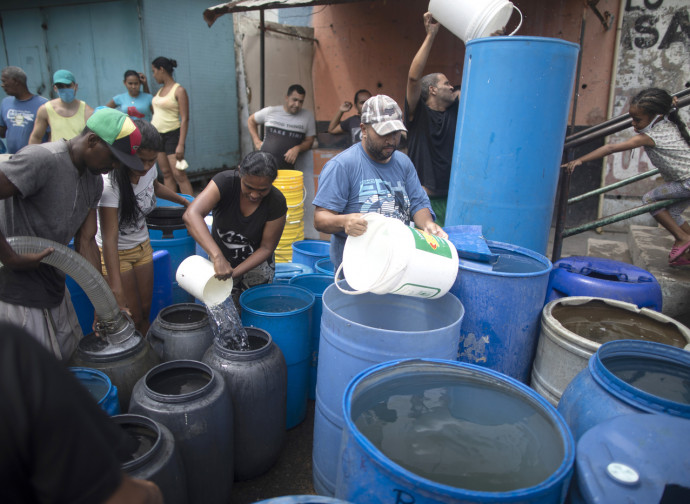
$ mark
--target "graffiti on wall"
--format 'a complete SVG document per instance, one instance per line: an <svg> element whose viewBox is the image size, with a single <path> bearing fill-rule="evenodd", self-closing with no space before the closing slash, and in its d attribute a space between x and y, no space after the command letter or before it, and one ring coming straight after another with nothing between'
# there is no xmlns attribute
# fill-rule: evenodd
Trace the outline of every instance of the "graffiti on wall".
<svg viewBox="0 0 690 504"><path fill-rule="evenodd" d="M625 4L619 48L613 108L613 117L627 113L631 98L641 90L650 87L659 87L674 93L690 86L690 7L687 0L623 0ZM606 183L611 183L654 168L642 148L635 151L621 153L608 157ZM652 178L629 186L619 191L621 195L639 196L657 184L660 180ZM615 143L628 138L634 134L632 128L609 137L609 142ZM682 118L688 119L687 108Z"/></svg>

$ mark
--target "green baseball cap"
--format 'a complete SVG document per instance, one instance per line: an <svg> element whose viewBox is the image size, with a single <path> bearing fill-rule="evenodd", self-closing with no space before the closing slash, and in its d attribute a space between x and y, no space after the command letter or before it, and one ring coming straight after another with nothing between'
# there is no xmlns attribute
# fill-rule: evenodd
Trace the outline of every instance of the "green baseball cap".
<svg viewBox="0 0 690 504"><path fill-rule="evenodd" d="M69 71L64 69L60 69L54 73L53 80L53 84L64 84L69 85L75 83L75 78L73 74Z"/></svg>
<svg viewBox="0 0 690 504"><path fill-rule="evenodd" d="M86 122L87 128L100 137L105 143L115 157L132 170L140 172L145 170L144 166L137 154L141 141L141 133L134 122L125 114L117 110L104 107L98 107Z"/></svg>

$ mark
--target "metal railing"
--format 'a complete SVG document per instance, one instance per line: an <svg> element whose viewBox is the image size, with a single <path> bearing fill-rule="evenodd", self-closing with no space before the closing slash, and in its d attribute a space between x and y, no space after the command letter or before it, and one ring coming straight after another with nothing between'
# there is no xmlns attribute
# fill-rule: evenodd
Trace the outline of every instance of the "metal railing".
<svg viewBox="0 0 690 504"><path fill-rule="evenodd" d="M560 259L564 238L620 221L658 209L683 200L684 199L670 199L647 204L604 217L578 226L566 228L565 223L568 205L602 194L658 174L658 170L654 169L628 178L575 197L569 199L570 173L567 169L563 168L560 175L559 184L559 198L556 205L557 211L554 242L552 252L552 262ZM574 149L584 144L626 129L632 125L632 120L627 113L567 137L564 146L564 160L569 161L574 160ZM678 109L690 105L690 87L672 96L678 97Z"/></svg>

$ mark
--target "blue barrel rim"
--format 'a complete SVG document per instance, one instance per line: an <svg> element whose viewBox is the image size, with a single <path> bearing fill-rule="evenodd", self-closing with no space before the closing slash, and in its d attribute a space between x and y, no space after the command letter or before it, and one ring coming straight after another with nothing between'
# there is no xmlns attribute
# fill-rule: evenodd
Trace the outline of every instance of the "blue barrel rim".
<svg viewBox="0 0 690 504"><path fill-rule="evenodd" d="M518 273L495 271L491 271L473 268L473 261L466 261L460 260L459 268L460 270L483 274L489 276L494 276L510 278L522 278L539 277L550 273L553 268L553 263L545 256L529 249L524 247L508 243L489 240L485 240L493 254L497 250L502 250L522 255L534 260L545 267L543 270L532 272Z"/></svg>
<svg viewBox="0 0 690 504"><path fill-rule="evenodd" d="M649 413L661 413L690 418L690 404L677 403L646 392L631 385L614 375L606 366L603 361L607 358L621 356L646 358L659 361L684 365L690 367L690 351L656 342L635 340L618 340L603 343L589 360L588 369L596 383L615 397L628 405Z"/></svg>
<svg viewBox="0 0 690 504"><path fill-rule="evenodd" d="M342 406L345 426L371 459L376 466L384 470L387 476L392 479L402 479L385 466L393 464L406 480L425 492L438 493L439 489L454 498L481 499L476 502L493 503L506 503L506 494L510 493L510 501L526 497L535 497L549 492L573 471L575 460L575 442L569 427L564 419L548 401L526 385L502 373L472 364L442 359L421 359L413 358L393 360L373 366L358 373L348 384L343 395ZM356 427L353 420L347 413L347 404L352 402L352 397L358 384L365 378L398 365L420 363L439 364L452 368L460 367L469 369L487 377L505 382L519 390L523 396L532 400L552 418L564 442L564 455L561 464L547 479L534 486L502 493L468 490L431 481L416 474L402 467L381 453Z"/></svg>
<svg viewBox="0 0 690 504"><path fill-rule="evenodd" d="M324 289L319 292L316 292L309 288L305 286L299 284L300 280L306 280L311 279L319 281L330 282L330 284L334 283L333 277L325 274L317 273L304 273L296 275L289 280L288 285L295 285L306 289L310 291L316 298L321 299L324 291L331 285L327 285Z"/></svg>
<svg viewBox="0 0 690 504"><path fill-rule="evenodd" d="M141 378L144 394L153 399L159 402L166 403L179 403L184 402L204 396L218 383L223 384L223 380L219 379L215 370L203 362L185 359L181 359L164 362L153 367ZM162 394L151 389L148 385L149 379L154 375L168 370L172 368L185 368L183 367L192 368L206 372L210 375L209 381L202 387L194 391L181 394Z"/></svg>
<svg viewBox="0 0 690 504"><path fill-rule="evenodd" d="M295 315L306 311L312 308L315 301L315 297L313 293L307 289L299 286L280 283L274 283L255 286L248 289L241 294L239 298L241 309L258 316L273 317L284 317L290 315ZM296 289L305 293L310 297L310 301L306 306L293 310L282 312L267 312L256 310L246 305L246 298L261 291L268 289L276 290L289 289Z"/></svg>
<svg viewBox="0 0 690 504"><path fill-rule="evenodd" d="M433 299L410 297L408 299L418 300L418 302L428 301L431 302L438 302L447 298L452 300L448 302L457 302L460 307L460 315L457 319L445 326L438 327L421 331L404 331L407 334L421 334L431 332L445 331L458 323L458 320L463 321L465 314L465 309L463 303L454 295L449 292L442 297ZM351 319L346 318L334 310L324 302L323 307L328 307L328 311L335 317L347 325L356 326L357 329L361 327L370 327ZM395 334L399 334L403 331L380 328L376 328L377 331L387 335ZM323 296L331 289L335 289L335 292L341 292L336 288L335 283L325 290ZM349 290L349 286L345 280L339 280L340 285ZM342 293L341 296L353 297ZM376 296L380 296L372 293L364 293ZM399 296L404 298L408 298L408 296ZM388 295L398 296L394 294L385 294Z"/></svg>
<svg viewBox="0 0 690 504"><path fill-rule="evenodd" d="M75 367L69 367L69 370L79 379L78 373L82 373L86 375L93 375L97 376L102 379L108 385L108 389L101 399L96 403L101 406L109 399L111 394L116 388L111 379L103 372L97 369L86 367L80 366Z"/></svg>
<svg viewBox="0 0 690 504"><path fill-rule="evenodd" d="M576 43L557 38L533 36L529 36L517 35L519 36L497 37L486 37L476 38L466 42L466 47L483 43L498 43L496 42L507 43L528 42L539 43L558 44L567 47L574 48L580 51L580 45Z"/></svg>
<svg viewBox="0 0 690 504"><path fill-rule="evenodd" d="M330 497L314 495L294 495L290 496L282 496L259 501L255 504L350 504L349 501L346 501Z"/></svg>
<svg viewBox="0 0 690 504"><path fill-rule="evenodd" d="M161 447L163 442L163 426L154 420L145 416L136 414L127 413L111 416L114 422L121 426L126 423L147 427L153 431L156 435L156 439L151 447L145 452L138 457L121 464L122 470L133 470L142 466L148 462L157 454Z"/></svg>
<svg viewBox="0 0 690 504"><path fill-rule="evenodd" d="M330 257L323 257L315 262L314 266L317 272L325 274L335 275L335 268L331 267L332 268L325 268L318 263L324 264L329 262L333 267L333 264Z"/></svg>
<svg viewBox="0 0 690 504"><path fill-rule="evenodd" d="M306 239L293 242L291 245L292 250L302 254L306 256L324 258L329 257L330 242L325 240L320 240ZM326 253L317 253L313 251L301 249L299 246L303 244L317 244L321 245L323 244L326 248Z"/></svg>

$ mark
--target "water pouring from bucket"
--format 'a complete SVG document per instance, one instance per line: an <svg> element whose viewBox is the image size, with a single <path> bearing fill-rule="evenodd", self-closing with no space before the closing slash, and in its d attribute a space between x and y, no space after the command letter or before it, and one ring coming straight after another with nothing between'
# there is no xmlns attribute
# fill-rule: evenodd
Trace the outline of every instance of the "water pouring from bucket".
<svg viewBox="0 0 690 504"><path fill-rule="evenodd" d="M447 240L408 226L397 219L388 217L375 213L369 213L364 216L368 223L366 232L359 236L348 236L344 247L343 260L335 275L337 281L342 269L348 284L353 290L346 290L336 281L336 286L344 293L353 295L368 292L379 294L390 293L430 299L439 298L446 294L453 284L457 275L459 262L456 248Z"/></svg>
<svg viewBox="0 0 690 504"><path fill-rule="evenodd" d="M473 39L491 36L493 34L504 29L511 17L513 10L517 11L520 16L519 24L508 36L514 35L520 29L523 19L521 10L511 2L506 0L430 0L428 10L433 16L437 20L451 32L466 43Z"/></svg>
<svg viewBox="0 0 690 504"><path fill-rule="evenodd" d="M213 265L209 260L197 255L193 255L183 260L176 272L176 279L180 287L205 304L212 322L211 326L215 338L220 340L224 347L233 350L249 349L248 337L241 323L240 317L234 304L231 295L233 284L232 278L225 280L220 280L215 277L215 271Z"/></svg>

